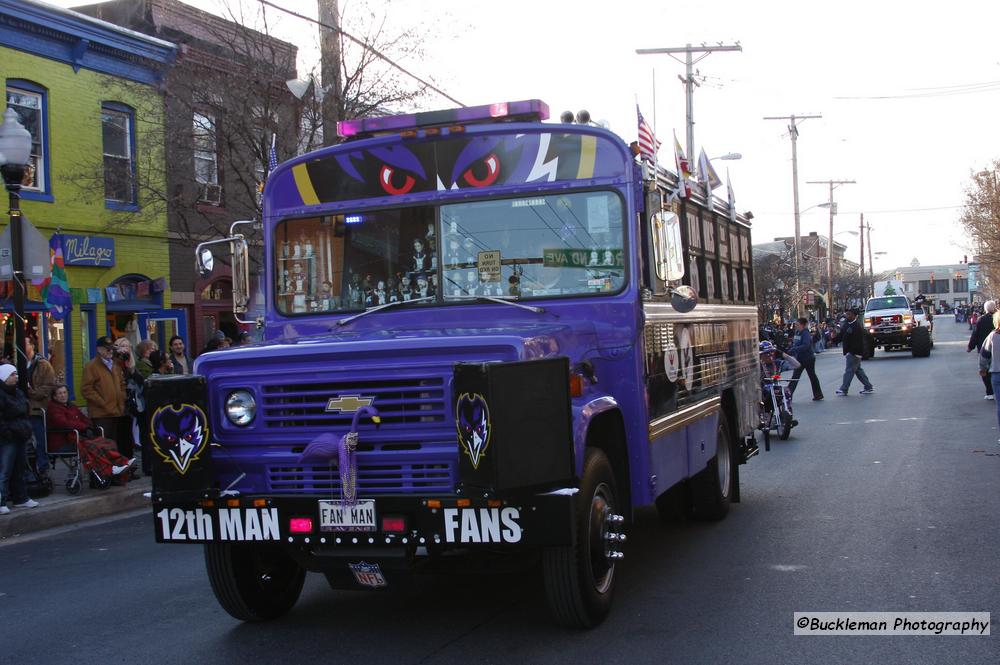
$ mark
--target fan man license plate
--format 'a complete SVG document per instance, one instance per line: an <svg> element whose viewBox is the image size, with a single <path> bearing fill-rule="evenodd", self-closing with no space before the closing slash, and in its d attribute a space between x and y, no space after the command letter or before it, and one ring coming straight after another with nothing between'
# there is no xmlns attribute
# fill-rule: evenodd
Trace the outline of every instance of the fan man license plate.
<svg viewBox="0 0 1000 665"><path fill-rule="evenodd" d="M375 500L359 500L351 506L342 501L330 500L319 500L319 515L320 531L376 531Z"/></svg>

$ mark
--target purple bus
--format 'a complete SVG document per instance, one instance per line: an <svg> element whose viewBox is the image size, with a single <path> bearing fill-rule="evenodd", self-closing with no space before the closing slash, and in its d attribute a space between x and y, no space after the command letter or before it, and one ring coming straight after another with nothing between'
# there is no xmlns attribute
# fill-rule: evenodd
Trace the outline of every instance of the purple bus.
<svg viewBox="0 0 1000 665"><path fill-rule="evenodd" d="M634 510L647 505L708 520L722 519L739 496L739 466L757 452L753 436L759 396L749 223L723 202L697 194L676 198L677 178L661 170L656 181L619 136L588 123L546 123L548 107L533 100L339 123L344 142L282 163L268 176L263 200L265 308L256 320L263 342L202 355L190 376L154 378L147 388L154 465L154 528L158 543L203 543L212 589L225 611L246 622L276 618L293 608L307 572L323 573L334 588L381 588L410 573L455 571L499 556L541 567L554 619L569 626L597 626L609 612ZM212 245L229 245L234 273L234 308L244 318L249 306L248 242L235 223L232 236L198 246L202 273L211 271Z"/></svg>

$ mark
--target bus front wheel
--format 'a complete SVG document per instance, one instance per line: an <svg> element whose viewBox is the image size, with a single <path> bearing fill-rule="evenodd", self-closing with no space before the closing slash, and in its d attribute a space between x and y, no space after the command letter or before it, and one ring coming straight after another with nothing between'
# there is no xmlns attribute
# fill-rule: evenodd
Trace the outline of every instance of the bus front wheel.
<svg viewBox="0 0 1000 665"><path fill-rule="evenodd" d="M618 549L625 539L621 529L624 518L616 512L620 510L615 478L610 461L601 449L587 448L576 506L576 532L573 545L546 548L543 555L543 567L546 595L550 609L557 622L568 627L589 628L600 624L610 611L616 579L616 562L624 556Z"/></svg>
<svg viewBox="0 0 1000 665"><path fill-rule="evenodd" d="M205 560L210 583L217 600L226 612L238 620L249 622L257 622L277 618L288 612L298 600L304 584L305 570L291 559L285 552L275 546L209 543L205 545Z"/></svg>

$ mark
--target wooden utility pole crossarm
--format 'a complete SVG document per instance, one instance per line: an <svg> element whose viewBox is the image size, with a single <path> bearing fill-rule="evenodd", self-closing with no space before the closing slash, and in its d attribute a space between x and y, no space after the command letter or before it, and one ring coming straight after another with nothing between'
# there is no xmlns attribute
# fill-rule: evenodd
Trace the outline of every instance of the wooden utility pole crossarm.
<svg viewBox="0 0 1000 665"><path fill-rule="evenodd" d="M742 51L742 47L738 42L733 44L724 44L720 43L714 45L704 44L698 46L688 45L681 47L675 47L636 49L636 53L640 55L667 54L685 65L685 76L679 78L685 87L686 107L686 120L687 130L686 134L687 154L690 163L694 163L696 159L694 151L694 127L693 98L694 86L698 85L695 79L693 65L714 52L731 51ZM675 54L684 54L686 59L682 60ZM700 54L696 59L693 54Z"/></svg>

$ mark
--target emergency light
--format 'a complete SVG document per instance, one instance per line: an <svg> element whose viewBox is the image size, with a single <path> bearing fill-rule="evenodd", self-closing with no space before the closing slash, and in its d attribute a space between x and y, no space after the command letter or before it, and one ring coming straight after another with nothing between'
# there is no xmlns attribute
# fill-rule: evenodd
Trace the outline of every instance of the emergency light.
<svg viewBox="0 0 1000 665"><path fill-rule="evenodd" d="M485 105L399 115L356 119L337 122L337 134L343 138L352 138L383 133L410 131L434 127L479 123L501 120L506 121L543 121L549 117L548 105L539 100L522 100L524 101L504 102Z"/></svg>

